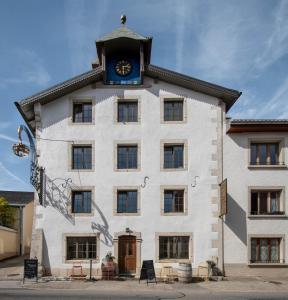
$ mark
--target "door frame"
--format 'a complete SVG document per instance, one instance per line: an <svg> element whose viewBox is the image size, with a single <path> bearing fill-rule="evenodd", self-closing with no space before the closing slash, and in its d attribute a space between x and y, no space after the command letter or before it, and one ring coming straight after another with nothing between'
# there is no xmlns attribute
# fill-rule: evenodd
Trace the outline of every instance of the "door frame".
<svg viewBox="0 0 288 300"><path fill-rule="evenodd" d="M141 245L142 241L141 234L140 232L132 232L128 233L125 231L121 231L123 232L118 232L114 233L113 246L114 244L114 255L118 266L119 255L118 253L119 241L119 237L124 236L134 236L136 239L136 273L131 275L135 275L137 278L140 274L141 268ZM119 274L119 267L117 270L118 274Z"/></svg>

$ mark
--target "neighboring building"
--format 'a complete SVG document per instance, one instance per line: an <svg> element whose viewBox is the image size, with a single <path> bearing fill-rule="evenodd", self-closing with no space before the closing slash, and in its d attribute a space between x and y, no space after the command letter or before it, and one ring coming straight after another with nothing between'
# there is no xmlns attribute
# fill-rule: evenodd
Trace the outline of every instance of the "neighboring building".
<svg viewBox="0 0 288 300"><path fill-rule="evenodd" d="M12 229L5 226L0 226L0 260L6 258L20 255L29 254L30 252L31 241L32 233L33 213L34 209L34 192L10 191L0 191L0 198L5 198L9 205L16 208L16 217L15 224Z"/></svg>
<svg viewBox="0 0 288 300"><path fill-rule="evenodd" d="M249 243L243 244L241 238L251 239L256 229L249 231L245 226L251 222L264 222L254 217L237 224L242 215L235 214L230 202L231 195L239 207L244 200L242 195L247 195L249 186L271 185L266 177L250 184L244 174L250 171L245 160L233 156L245 157L243 146L234 139L243 139L242 134L232 133L233 122L226 136L226 114L242 93L149 64L152 39L143 37L123 26L96 42L99 61L94 63L92 70L16 103L17 107L36 139L39 164L46 169L46 195L42 206L38 203L35 213L35 222L31 255L38 257L44 268L44 273L61 276L70 274L74 262L81 260L84 268L89 268L89 259L93 259L93 275L101 275L101 260L110 250L115 256L120 273L139 275L142 260L154 259L157 274L161 275L164 266L177 267L179 262L192 262L194 276L198 275L202 268L197 268L207 261L213 261L222 272L224 252L227 263L248 265L247 250ZM224 242L225 251L223 252L223 229L219 213L220 198L219 185L227 176L229 189L228 214L225 221ZM284 187L284 168L277 173ZM284 243L283 231L272 234L281 235L280 243ZM232 230L227 222L233 213ZM270 222L286 222L274 219ZM247 211L247 204L242 209Z"/></svg>
<svg viewBox="0 0 288 300"><path fill-rule="evenodd" d="M287 201L288 179L287 175L288 139L288 120L227 120L227 133L224 138L224 177L228 177L228 213L225 219L225 228L224 233L226 274L243 274L252 273L260 275L264 272L272 273L271 266L280 275L288 275L287 265L288 257L287 230L288 226Z"/></svg>

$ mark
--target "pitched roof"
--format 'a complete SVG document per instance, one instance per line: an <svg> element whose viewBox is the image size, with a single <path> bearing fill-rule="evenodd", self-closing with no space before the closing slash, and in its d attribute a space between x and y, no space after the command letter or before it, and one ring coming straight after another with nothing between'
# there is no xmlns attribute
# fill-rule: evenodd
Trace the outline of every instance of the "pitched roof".
<svg viewBox="0 0 288 300"><path fill-rule="evenodd" d="M24 206L31 202L32 201L34 201L34 192L13 191L0 191L0 197L4 197L8 202L10 205L17 206Z"/></svg>
<svg viewBox="0 0 288 300"><path fill-rule="evenodd" d="M144 37L141 35L135 32L134 32L125 26L121 26L121 27L116 29L112 32L108 34L105 35L96 41L96 43L103 42L114 39L119 38L129 38L139 40L146 40L150 38Z"/></svg>
<svg viewBox="0 0 288 300"><path fill-rule="evenodd" d="M102 69L101 66L92 70L53 86L49 88L15 103L15 104L33 134L35 130L35 123L34 104L38 102L42 104L45 104L94 82L100 81L103 77ZM241 95L241 92L201 80L166 69L149 64L145 68L144 75L187 88L192 90L210 95L222 99L226 104L227 109L228 111L231 107Z"/></svg>
<svg viewBox="0 0 288 300"><path fill-rule="evenodd" d="M288 132L288 119L235 119L230 121L230 126L227 132L228 133L235 133L256 132Z"/></svg>

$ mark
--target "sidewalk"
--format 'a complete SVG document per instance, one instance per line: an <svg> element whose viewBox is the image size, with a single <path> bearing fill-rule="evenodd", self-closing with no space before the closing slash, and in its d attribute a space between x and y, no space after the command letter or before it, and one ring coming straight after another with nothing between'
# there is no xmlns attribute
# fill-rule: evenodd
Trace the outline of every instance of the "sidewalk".
<svg viewBox="0 0 288 300"><path fill-rule="evenodd" d="M215 282L211 281L197 283L185 284L177 282L169 284L163 283L151 283L147 286L145 281L138 282L137 280L117 281L104 281L100 280L95 282L75 281L58 281L40 282L36 283L27 281L23 286L22 281L0 281L0 289L7 288L20 288L36 290L74 290L91 291L96 290L99 292L107 292L114 294L130 291L134 293L159 293L178 294L182 292L188 294L195 292L199 293L224 292L261 292L286 293L288 298L288 279L280 279L276 281L269 280L269 282L263 278L256 277L250 278L245 278L233 278Z"/></svg>
<svg viewBox="0 0 288 300"><path fill-rule="evenodd" d="M12 258L6 259L0 262L0 280L20 280L23 278L24 266L24 259L29 257L27 256L20 256Z"/></svg>

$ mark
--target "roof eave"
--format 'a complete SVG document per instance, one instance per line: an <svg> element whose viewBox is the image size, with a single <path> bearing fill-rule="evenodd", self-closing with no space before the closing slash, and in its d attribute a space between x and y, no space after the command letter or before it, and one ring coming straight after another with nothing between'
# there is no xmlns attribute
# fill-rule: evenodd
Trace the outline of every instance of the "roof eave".
<svg viewBox="0 0 288 300"><path fill-rule="evenodd" d="M24 120L33 136L35 139L35 128L32 128L31 124L30 124L28 119L26 118L25 114L22 109L19 103L18 102L14 102L14 104Z"/></svg>

